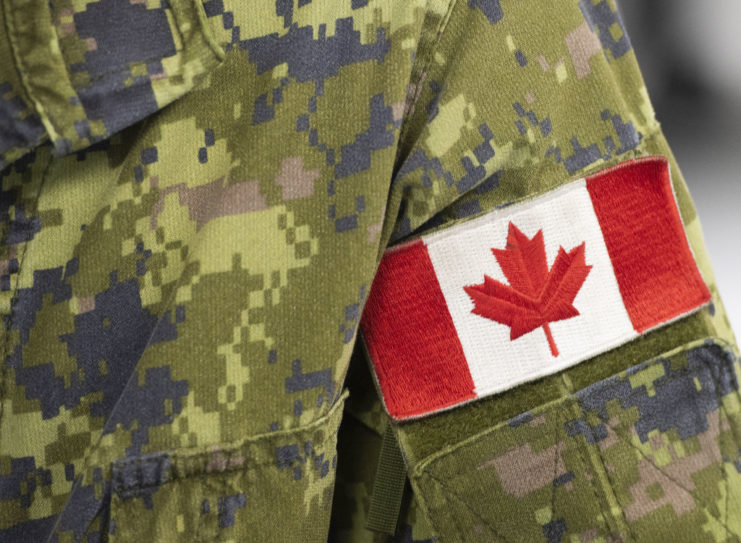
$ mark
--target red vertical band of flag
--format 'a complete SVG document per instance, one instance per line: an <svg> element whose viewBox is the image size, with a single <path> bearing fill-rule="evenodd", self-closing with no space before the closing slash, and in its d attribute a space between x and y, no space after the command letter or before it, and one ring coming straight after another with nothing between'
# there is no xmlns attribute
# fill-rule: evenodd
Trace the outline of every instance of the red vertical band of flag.
<svg viewBox="0 0 741 543"><path fill-rule="evenodd" d="M460 403L474 397L474 386L459 339L424 243L419 240L401 249L386 252L377 272L364 312L362 330L389 413L395 417L406 417L437 410Z"/></svg>
<svg viewBox="0 0 741 543"><path fill-rule="evenodd" d="M700 274L688 244L672 190L667 160L653 157L627 163L586 178L587 186L626 309L635 329L640 333L689 312L710 299L710 293Z"/></svg>

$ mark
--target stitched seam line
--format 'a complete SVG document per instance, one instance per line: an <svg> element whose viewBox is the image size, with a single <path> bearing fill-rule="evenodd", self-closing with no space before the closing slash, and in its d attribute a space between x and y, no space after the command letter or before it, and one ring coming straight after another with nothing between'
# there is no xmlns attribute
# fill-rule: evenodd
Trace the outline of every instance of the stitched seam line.
<svg viewBox="0 0 741 543"><path fill-rule="evenodd" d="M265 434L255 437L238 445L234 445L229 449L220 448L220 450L181 454L175 453L170 454L166 453L153 458L139 458L135 457L113 462L112 470L120 466L127 466L131 465L144 467L161 464L165 457L171 461L171 467L165 482L144 485L138 484L126 485L122 484L115 492L156 487L178 480L182 480L200 476L204 477L237 471L274 464L275 458L250 462L246 459L243 465L228 466L223 469L215 469L208 471L205 464L216 454L222 454L226 463L232 458L240 453L243 447L257 444L261 441L269 441L271 437L282 438L291 437L295 439L300 439L302 435L313 432L317 428L330 422L332 417L344 402L342 397L327 415L306 426L292 430L283 430L281 435ZM328 431L319 447L336 439L339 430L338 426ZM179 466L175 463L179 460L194 462L195 466ZM120 478L120 471L116 469L117 473L112 479Z"/></svg>
<svg viewBox="0 0 741 543"><path fill-rule="evenodd" d="M631 527L626 518L624 508L620 502L615 491L615 485L611 476L607 469L604 457L597 442L592 428L587 424L588 431L590 432L594 445L593 447L600 462L600 466L610 486L610 490L618 506L624 523L632 540L636 542L636 538L632 531ZM585 420L587 416L581 401L577 400L575 403ZM613 516L610 510L608 515ZM619 527L616 528L619 534ZM606 493L607 489L602 490Z"/></svg>
<svg viewBox="0 0 741 543"><path fill-rule="evenodd" d="M478 519L492 532L495 537L506 543L509 541L497 531L492 524L489 523L464 500L459 495L440 479L439 479L430 473L425 474L436 483L441 488L457 499L468 511ZM457 520L455 520L455 515L450 514L447 516L455 521L457 526L458 526ZM464 533L459 529L458 527L459 533Z"/></svg>
<svg viewBox="0 0 741 543"><path fill-rule="evenodd" d="M275 459L269 459L264 461L249 463L245 462L243 465L230 467L223 469L216 469L209 471L205 469L181 475L176 473L173 477L170 473L166 481L157 483L142 485L138 484L128 485L122 488L112 488L112 492L120 496L134 490L145 490L155 488L161 488L166 485L177 482L189 480L190 479L216 477L223 474L228 474L234 472L247 471L253 468L260 468L266 466L275 466ZM324 446L328 440L324 440L319 447ZM334 435L327 435L328 439L334 437ZM278 468L279 470L284 468Z"/></svg>
<svg viewBox="0 0 741 543"><path fill-rule="evenodd" d="M127 67L122 69L114 71L109 71L88 79L88 85L74 85L72 87L75 91L82 90L86 90L90 88L90 84L94 83L107 77L118 75L129 75L130 71ZM133 63L147 63L154 61L176 57L178 54L182 54L181 51L176 51L174 55L166 56L158 56L136 61ZM179 74L157 74L160 78L160 80L164 79L168 79L174 75L180 75ZM132 87L142 84L135 81ZM151 81L148 77L145 82Z"/></svg>
<svg viewBox="0 0 741 543"><path fill-rule="evenodd" d="M600 514L596 520L602 525L603 532L606 537L611 532L607 522L607 517L605 513L606 505L609 512L609 505L606 500L600 499L594 480L591 480L584 476L593 494L596 503L599 504L599 512ZM575 447L579 459L585 471L589 470L590 474L594 474L594 469L590 464L585 456L585 452L580 443L577 442Z"/></svg>
<svg viewBox="0 0 741 543"><path fill-rule="evenodd" d="M655 464L652 460L631 441L616 433L618 439L634 448L642 458L649 462L651 466L659 472L665 477L691 496L694 501L703 506L707 504L698 501L690 490L673 477L671 476L660 467ZM709 511L707 511L708 515L714 518L724 525L720 517L714 515ZM719 423L720 425L720 410L718 410ZM623 518L625 518L623 507L620 508L623 513ZM599 451L599 447L596 448L600 454L600 457L602 457L601 451ZM609 480L609 472L607 472Z"/></svg>
<svg viewBox="0 0 741 543"><path fill-rule="evenodd" d="M64 138L63 133L57 125L55 121L45 108L43 102L36 96L35 87L29 75L23 68L22 56L15 32L16 25L15 14L24 11L21 9L15 9L11 6L12 0L3 3L5 9L6 31L11 47L13 60L25 90L47 132L50 126L54 133L49 135L50 139L55 140L58 138ZM50 20L50 28L56 39L56 30ZM69 87L73 88L71 82Z"/></svg>
<svg viewBox="0 0 741 543"><path fill-rule="evenodd" d="M158 55L134 61L135 64L146 63L175 57L179 55L183 56L186 49L191 50L185 46L188 42L183 35L178 24L179 20L179 16L176 10L171 7L165 9L170 12L172 17L174 30L178 35L183 46L181 49L175 48L175 53L171 55L167 56ZM90 84L109 76L118 75L129 75L130 69L126 67L118 69L113 69L104 72L88 80L88 85L72 86L75 91L79 89L88 89ZM208 27L204 27L201 15L198 11L197 6L193 4L194 13L199 22L200 32L209 48L221 59L223 58L223 51L214 49L213 40L208 39L205 35ZM160 79L168 79L173 76L183 74L181 69L176 74L166 74ZM66 61L65 56L65 66L70 67ZM56 34L56 27L52 24L54 28ZM199 0L194 0L194 4ZM60 50L64 51L61 47Z"/></svg>
<svg viewBox="0 0 741 543"><path fill-rule="evenodd" d="M550 484L551 488L550 511L551 509L551 521L556 518L555 507L556 487L555 483L558 467L559 449L558 445L562 442L559 439L559 428L561 425L562 420L560 414L561 409L556 409L555 425L553 423L554 452L553 467L553 471ZM566 448L566 444L564 440L564 448Z"/></svg>
<svg viewBox="0 0 741 543"><path fill-rule="evenodd" d="M458 0L451 0L439 24L435 37L425 51L420 70L416 72L413 66L412 73L417 75L410 82L415 90L414 95L409 104L415 105L423 90L418 86L422 78L422 74L426 73L434 56L434 52L442 37L443 33L446 28L453 10ZM409 122L402 124L398 141L402 142L408 131Z"/></svg>
<svg viewBox="0 0 741 543"><path fill-rule="evenodd" d="M221 62L226 58L226 53L214 36L212 28L205 11L202 0L192 0L193 6L201 28L201 34L205 42Z"/></svg>

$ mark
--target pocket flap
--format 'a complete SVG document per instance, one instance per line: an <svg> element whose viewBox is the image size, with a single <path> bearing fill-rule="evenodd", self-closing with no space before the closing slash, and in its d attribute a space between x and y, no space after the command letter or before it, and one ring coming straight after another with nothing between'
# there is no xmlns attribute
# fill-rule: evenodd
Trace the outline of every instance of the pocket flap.
<svg viewBox="0 0 741 543"><path fill-rule="evenodd" d="M741 535L741 521L735 513L741 506L741 406L738 381L739 361L720 341L708 340L691 344L596 383L580 391L521 414L426 458L409 471L418 498L443 541L464 541L668 541L686 535L682 541L716 541L709 534Z"/></svg>

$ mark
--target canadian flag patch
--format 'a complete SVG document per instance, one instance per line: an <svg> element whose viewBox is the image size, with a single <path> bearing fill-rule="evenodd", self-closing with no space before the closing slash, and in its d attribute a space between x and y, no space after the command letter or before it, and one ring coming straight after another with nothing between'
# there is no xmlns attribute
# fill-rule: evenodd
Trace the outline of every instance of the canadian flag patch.
<svg viewBox="0 0 741 543"><path fill-rule="evenodd" d="M666 159L651 157L630 161L560 187L537 198L503 208L387 250L379 266L361 321L362 332L388 414L398 420L425 416L554 373L630 341L651 330L697 310L710 300L710 292L701 276L687 240L675 200Z"/></svg>

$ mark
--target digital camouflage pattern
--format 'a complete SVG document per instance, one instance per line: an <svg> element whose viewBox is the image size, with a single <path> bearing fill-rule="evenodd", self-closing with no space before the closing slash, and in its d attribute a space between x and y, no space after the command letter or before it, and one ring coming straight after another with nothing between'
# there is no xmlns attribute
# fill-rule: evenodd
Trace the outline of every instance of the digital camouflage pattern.
<svg viewBox="0 0 741 543"><path fill-rule="evenodd" d="M0 541L569 541L737 541L741 539L741 432L737 348L716 290L694 207L654 115L617 7L612 0L205 0L5 0L0 11L0 307L5 321L0 389ZM393 427L408 467L409 481L395 536L365 530L381 438L387 423L356 337L364 303L383 250L391 243L536 195L624 160L647 155L669 156L677 197L694 253L713 294L713 303L699 313L559 374L436 416Z"/></svg>
<svg viewBox="0 0 741 543"><path fill-rule="evenodd" d="M738 442L741 426L737 373L739 368L734 356L712 341L633 368L496 425L418 463L411 462L420 500L429 512L433 527L456 526L455 541L737 541L741 530L741 478ZM571 388L563 375L564 390Z"/></svg>

